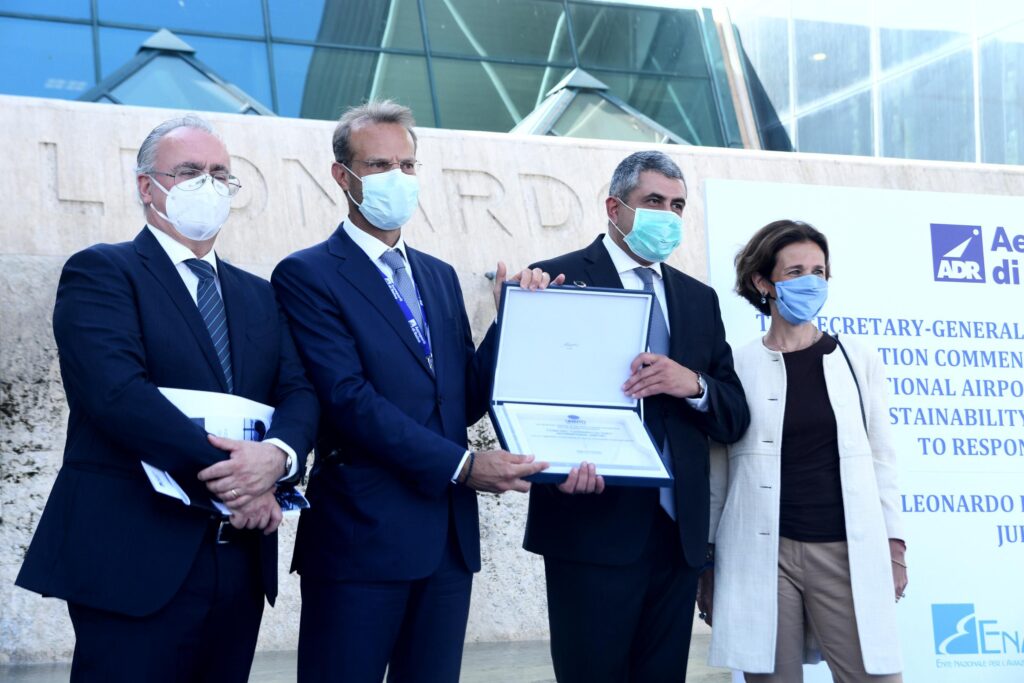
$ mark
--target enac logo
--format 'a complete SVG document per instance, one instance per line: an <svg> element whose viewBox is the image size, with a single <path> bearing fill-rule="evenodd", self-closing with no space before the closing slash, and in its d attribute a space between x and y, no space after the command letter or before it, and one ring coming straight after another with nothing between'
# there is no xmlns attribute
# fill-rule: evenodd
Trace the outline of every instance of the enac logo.
<svg viewBox="0 0 1024 683"><path fill-rule="evenodd" d="M935 280L944 282L981 283L985 282L984 252L980 226L976 226L932 223L931 228L932 251Z"/></svg>
<svg viewBox="0 0 1024 683"><path fill-rule="evenodd" d="M932 604L932 611L933 629L936 655L979 654L979 643L974 605L970 603L963 604Z"/></svg>

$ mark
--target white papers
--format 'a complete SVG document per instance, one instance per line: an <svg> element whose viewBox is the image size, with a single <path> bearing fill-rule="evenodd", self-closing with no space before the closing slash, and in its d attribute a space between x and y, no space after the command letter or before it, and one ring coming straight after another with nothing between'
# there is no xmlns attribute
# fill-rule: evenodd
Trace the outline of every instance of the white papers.
<svg viewBox="0 0 1024 683"><path fill-rule="evenodd" d="M160 392L183 413L202 427L209 433L217 436L238 440L261 441L269 429L275 409L270 406L231 394L160 387Z"/></svg>
<svg viewBox="0 0 1024 683"><path fill-rule="evenodd" d="M532 292L508 286L503 294L500 335L492 399L496 402L523 402L622 407L636 407L637 401L624 393L621 387L630 375L630 362L646 348L647 332L653 299L649 293L631 290L555 289Z"/></svg>
<svg viewBox="0 0 1024 683"><path fill-rule="evenodd" d="M670 478L661 459L637 414L632 410L505 403L494 407L494 413L506 438L510 439L509 448L514 452L532 455L550 464L547 474L566 474L583 461L594 463L601 475L664 479Z"/></svg>
<svg viewBox="0 0 1024 683"><path fill-rule="evenodd" d="M240 440L261 441L269 429L274 411L272 407L234 395L211 392L160 387L159 391L184 414L209 433L226 438ZM187 506L192 505L191 499L170 474L142 461L142 466L155 492L180 500ZM225 516L231 516L231 510L216 498L210 497L209 502L212 507Z"/></svg>

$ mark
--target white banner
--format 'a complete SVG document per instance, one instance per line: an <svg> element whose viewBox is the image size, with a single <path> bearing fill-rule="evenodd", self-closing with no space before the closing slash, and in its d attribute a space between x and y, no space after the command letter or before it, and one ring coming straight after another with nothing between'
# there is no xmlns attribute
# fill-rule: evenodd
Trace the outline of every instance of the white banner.
<svg viewBox="0 0 1024 683"><path fill-rule="evenodd" d="M734 255L756 230L774 220L786 218L810 222L829 239L832 269L829 300L816 322L826 332L854 337L879 351L888 377L890 415L898 454L910 584L898 608L906 682L976 681L1018 683L1024 679L1024 390L1024 198L716 180L706 181L710 284L718 291L730 343L735 347L765 333L766 321L734 292ZM831 681L825 665L806 667L808 681Z"/></svg>

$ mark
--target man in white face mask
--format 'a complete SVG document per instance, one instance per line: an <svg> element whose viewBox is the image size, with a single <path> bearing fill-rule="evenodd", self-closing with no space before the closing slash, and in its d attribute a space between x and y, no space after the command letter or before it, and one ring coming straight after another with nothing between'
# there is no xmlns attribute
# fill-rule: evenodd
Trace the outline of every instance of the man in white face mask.
<svg viewBox="0 0 1024 683"><path fill-rule="evenodd" d="M525 478L547 465L504 451L468 452L465 430L485 413L490 393L495 335L491 333L476 352L458 280L452 266L406 245L402 230L417 208L419 162L411 111L385 100L354 108L342 115L334 134L332 175L349 200L348 216L327 241L292 255L279 265L271 277L320 400L323 414L316 458L307 493L311 506L300 519L293 566L301 575L302 605L298 659L298 681L381 681L387 668L389 681L458 681L473 573L481 569L476 491L528 490ZM544 288L551 279L539 269L516 275L523 287ZM504 265L498 264L498 286L504 278Z"/></svg>
<svg viewBox="0 0 1024 683"><path fill-rule="evenodd" d="M247 681L266 596L272 604L277 594L277 528L282 514L273 494L277 484L298 477L315 435L318 407L269 284L217 258L212 247L241 183L231 175L228 151L206 121L192 115L162 123L148 135L138 153L137 187L148 223L132 242L96 245L72 256L63 269L57 293L53 325L70 412L67 445L62 466L16 583L24 588L66 600L76 639L71 681ZM263 442L234 441L210 436L166 399L159 386L233 394L275 407L274 420ZM142 460L171 474L195 503L217 497L232 511L230 519L154 492L143 471Z"/></svg>

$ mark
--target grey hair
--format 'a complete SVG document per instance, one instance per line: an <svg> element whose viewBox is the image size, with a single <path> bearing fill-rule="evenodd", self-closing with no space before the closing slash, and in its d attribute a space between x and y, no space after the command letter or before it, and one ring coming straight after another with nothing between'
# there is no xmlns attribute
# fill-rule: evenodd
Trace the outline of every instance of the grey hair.
<svg viewBox="0 0 1024 683"><path fill-rule="evenodd" d="M613 173L609 191L609 195L624 201L633 190L639 185L641 173L645 171L655 171L669 178L678 179L685 183L685 179L679 167L670 157L659 151L640 151L630 155L620 162Z"/></svg>
<svg viewBox="0 0 1024 683"><path fill-rule="evenodd" d="M189 113L184 116L167 120L155 127L147 136L140 147L137 156L136 176L154 172L158 146L160 142L167 134L179 128L191 128L198 129L218 137L211 124L205 119L193 113Z"/></svg>
<svg viewBox="0 0 1024 683"><path fill-rule="evenodd" d="M335 160L348 166L352 162L350 140L353 129L369 123L378 124L399 124L409 132L415 148L417 144L417 138L413 129L416 124L411 110L407 107L389 99L371 101L350 108L343 113L334 130L332 143Z"/></svg>

